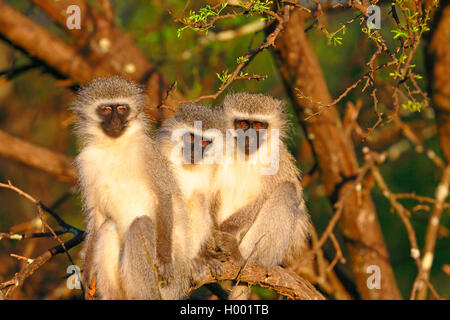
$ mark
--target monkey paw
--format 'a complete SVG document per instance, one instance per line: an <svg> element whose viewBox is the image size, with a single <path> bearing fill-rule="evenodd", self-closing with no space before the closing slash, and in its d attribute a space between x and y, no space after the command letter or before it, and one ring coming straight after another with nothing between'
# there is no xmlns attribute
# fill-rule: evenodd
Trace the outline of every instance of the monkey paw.
<svg viewBox="0 0 450 320"><path fill-rule="evenodd" d="M169 286L171 282L174 278L174 268L172 264L170 263L160 263L157 268L158 281L161 285L163 287Z"/></svg>
<svg viewBox="0 0 450 320"><path fill-rule="evenodd" d="M214 246L209 245L207 248L208 254L212 257L222 262L231 260L240 263L244 260L243 259L239 250L239 246L235 236L229 233L221 231L216 230L213 235L214 241Z"/></svg>
<svg viewBox="0 0 450 320"><path fill-rule="evenodd" d="M215 259L208 259L207 264L211 273L212 276L216 279L220 278L219 277L223 272L223 267L221 262Z"/></svg>
<svg viewBox="0 0 450 320"><path fill-rule="evenodd" d="M214 277L212 278L218 279L223 272L223 267L221 262L214 258L210 254L206 252L206 254L199 256L194 259L194 266L192 272L192 278L191 280L193 284L196 284L205 278L209 273Z"/></svg>

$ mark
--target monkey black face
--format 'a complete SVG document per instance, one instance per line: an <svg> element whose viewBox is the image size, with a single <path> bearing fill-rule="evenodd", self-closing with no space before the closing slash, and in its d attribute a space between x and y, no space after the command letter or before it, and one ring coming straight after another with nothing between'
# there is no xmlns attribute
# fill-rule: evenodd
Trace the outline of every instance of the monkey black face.
<svg viewBox="0 0 450 320"><path fill-rule="evenodd" d="M114 105L104 104L97 107L97 113L102 120L101 126L105 134L111 137L116 138L122 135L125 130L127 126L130 109L128 105L124 104L120 104Z"/></svg>
<svg viewBox="0 0 450 320"><path fill-rule="evenodd" d="M192 164L196 164L200 163L204 156L211 146L212 140L205 137L203 137L197 136L192 133L188 133L187 136L187 145L185 145L185 147L190 148L190 157L189 159L185 159L185 163ZM196 143L200 145L197 148L196 147L195 149Z"/></svg>
<svg viewBox="0 0 450 320"><path fill-rule="evenodd" d="M250 142L255 143L256 147L256 150L258 150L260 146L262 139L262 131L266 132L269 126L267 122L261 121L254 121L247 119L234 119L234 130L241 130L245 133L251 129L255 131L255 135L245 135L245 154L249 156L250 150Z"/></svg>

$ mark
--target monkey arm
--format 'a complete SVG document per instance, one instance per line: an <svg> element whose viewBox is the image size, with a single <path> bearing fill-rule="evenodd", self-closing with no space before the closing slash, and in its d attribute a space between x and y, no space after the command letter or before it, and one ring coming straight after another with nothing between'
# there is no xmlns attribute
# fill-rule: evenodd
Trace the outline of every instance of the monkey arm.
<svg viewBox="0 0 450 320"><path fill-rule="evenodd" d="M94 265L93 261L94 251L94 245L97 241L96 232L95 230L90 230L90 232L87 232L84 249L83 273L83 282L86 289L85 294L85 299L95 299L95 291L96 283L95 285L96 280L93 280L97 277L94 273Z"/></svg>
<svg viewBox="0 0 450 320"><path fill-rule="evenodd" d="M161 152L153 142L149 141L148 157L152 165L148 167L148 176L147 180L149 187L155 194L157 201L154 215L155 219L153 223L156 235L154 244L156 252L157 263L167 265L173 262L172 259L173 251L172 244L175 210L175 202L178 195L178 191L173 189L176 184L172 172Z"/></svg>
<svg viewBox="0 0 450 320"><path fill-rule="evenodd" d="M262 200L259 199L246 205L234 213L213 231L212 235L208 240L201 254L214 269L215 261L208 261L216 259L223 262L231 259L238 263L242 262L242 256L239 250L239 244L238 242L242 235L246 233L253 223L262 205ZM220 206L220 193L214 196L214 200L210 209L211 215L216 216L216 211Z"/></svg>
<svg viewBox="0 0 450 320"><path fill-rule="evenodd" d="M299 216L297 217L294 231L291 242L285 256L282 264L288 267L294 265L297 261L297 259L301 258L304 254L308 240L309 239L312 226L309 214L308 213L304 199L302 199L299 208Z"/></svg>
<svg viewBox="0 0 450 320"><path fill-rule="evenodd" d="M158 284L158 279L156 263L155 259L156 255L155 245L156 237L156 229L154 224L148 216L142 216L134 220L126 233L120 268L123 287L127 299L161 299Z"/></svg>
<svg viewBox="0 0 450 320"><path fill-rule="evenodd" d="M296 188L294 184L290 182L284 182L279 184L263 204L254 222L240 243L239 248L244 259L248 259L249 262L255 262L267 268L270 268L281 263L286 252L291 242L297 220L301 212L299 208L300 200L297 195Z"/></svg>
<svg viewBox="0 0 450 320"><path fill-rule="evenodd" d="M219 230L214 232L213 239L210 240L210 248L212 242L215 247L215 253L211 250L219 259L223 256L232 257L238 261L239 257L260 263L265 266L271 267L281 263L283 257L288 248L293 247L294 225L297 230L298 221L302 214L304 206L300 204L296 186L290 182L285 182L279 184L268 197L261 197L238 210L220 225ZM240 241L238 253L234 252L235 245L236 241Z"/></svg>
<svg viewBox="0 0 450 320"><path fill-rule="evenodd" d="M170 194L160 194L156 212L156 255L160 264L168 264L172 262L172 243L173 221L173 207L172 198Z"/></svg>
<svg viewBox="0 0 450 320"><path fill-rule="evenodd" d="M234 213L221 224L219 229L224 232L231 234L237 238L235 239L240 239L250 228L253 224L255 220L263 205L264 201L263 197L259 197L258 199L246 205L238 210Z"/></svg>
<svg viewBox="0 0 450 320"><path fill-rule="evenodd" d="M119 260L121 248L120 239L116 225L111 219L107 219L96 232L93 245L93 273L96 277L96 291L98 294L100 299L106 300L113 299L122 299L122 292L119 271Z"/></svg>
<svg viewBox="0 0 450 320"><path fill-rule="evenodd" d="M244 235L239 247L240 255L249 262L256 262L264 267L269 268L281 263L285 254L292 245L295 221L300 213L299 206L299 199L296 187L293 183L285 182L278 185L268 198L260 197L257 201L242 208L234 214L221 225L221 230L226 230L236 233L234 234L243 233ZM246 285L241 284L234 287L229 296L229 300L244 300L249 299L251 292L250 288Z"/></svg>

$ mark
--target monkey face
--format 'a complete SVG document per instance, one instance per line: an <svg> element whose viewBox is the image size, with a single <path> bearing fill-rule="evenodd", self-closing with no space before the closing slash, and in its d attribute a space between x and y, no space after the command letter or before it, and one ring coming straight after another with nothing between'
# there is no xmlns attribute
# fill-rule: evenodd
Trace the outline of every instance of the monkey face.
<svg viewBox="0 0 450 320"><path fill-rule="evenodd" d="M234 119L234 129L243 131L245 135L245 142L244 146L238 145L239 149L243 147L246 155L248 155L258 150L264 139L267 132L268 126L268 122L260 121L254 121L247 119ZM256 146L256 148L250 148L251 145Z"/></svg>
<svg viewBox="0 0 450 320"><path fill-rule="evenodd" d="M116 138L122 135L125 130L127 126L130 109L129 105L125 104L103 104L98 106L97 111L98 115L102 121L101 126L105 134L113 138Z"/></svg>

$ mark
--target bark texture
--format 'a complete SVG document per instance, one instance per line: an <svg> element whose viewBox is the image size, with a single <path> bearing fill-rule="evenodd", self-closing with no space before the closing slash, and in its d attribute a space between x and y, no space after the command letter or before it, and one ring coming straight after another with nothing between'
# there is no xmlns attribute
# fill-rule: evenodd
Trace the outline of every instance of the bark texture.
<svg viewBox="0 0 450 320"><path fill-rule="evenodd" d="M308 137L313 147L327 194L335 203L351 184L346 184L346 180L354 178L358 174L359 168L352 141L345 136L339 114L335 106L329 107L322 113L305 122L304 117L311 113L318 110L317 105L307 99L298 97L297 88L307 97L311 97L313 101L319 101L325 105L333 101L327 87L319 62L306 37L304 21L301 10L293 10L283 32L277 40L274 53L288 92L293 102ZM385 244L373 202L370 195L370 186L359 191L355 189L345 201L343 214L339 222L339 227L345 239L349 252L349 258L359 291L363 299L401 299L400 295L389 259L389 255ZM367 280L370 275L366 272L369 265L379 266L381 271L381 289L368 289Z"/></svg>

